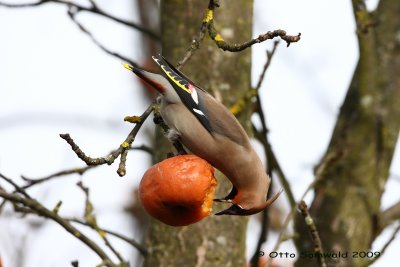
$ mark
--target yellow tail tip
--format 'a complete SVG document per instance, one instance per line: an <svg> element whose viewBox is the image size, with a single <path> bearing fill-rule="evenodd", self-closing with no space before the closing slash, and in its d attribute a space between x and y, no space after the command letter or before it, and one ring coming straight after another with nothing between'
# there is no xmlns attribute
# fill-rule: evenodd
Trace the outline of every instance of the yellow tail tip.
<svg viewBox="0 0 400 267"><path fill-rule="evenodd" d="M130 65L126 63L121 64L124 65L122 66L131 71L133 70L133 66Z"/></svg>

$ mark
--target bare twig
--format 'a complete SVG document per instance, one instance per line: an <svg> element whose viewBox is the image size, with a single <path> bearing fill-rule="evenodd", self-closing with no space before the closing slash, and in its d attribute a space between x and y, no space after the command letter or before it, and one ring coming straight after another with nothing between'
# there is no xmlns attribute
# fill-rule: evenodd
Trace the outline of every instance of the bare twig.
<svg viewBox="0 0 400 267"><path fill-rule="evenodd" d="M211 22L208 27L210 38L213 39L219 48L225 51L235 52L239 52L244 50L250 47L255 44L279 37L287 43L287 47L294 42L298 42L301 37L301 33L294 36L286 34L286 31L279 29L280 30L268 31L267 33L260 35L256 38L244 43L240 44L231 44L225 41L219 33L215 29Z"/></svg>
<svg viewBox="0 0 400 267"><path fill-rule="evenodd" d="M309 213L308 208L305 202L302 200L298 206L299 209L305 220L305 222L309 229L311 234L314 245L314 251L320 255L324 254L323 253L322 245L317 228L316 227L312 218ZM324 257L320 256L321 257L317 257L319 265L319 266L324 267L328 266L326 265Z"/></svg>
<svg viewBox="0 0 400 267"><path fill-rule="evenodd" d="M88 170L94 167L92 166L86 166L84 167L74 168L61 171L55 173L41 178L32 179L22 175L21 176L22 179L28 183L21 188L26 189L38 184L52 180L52 179L62 177L67 175L76 174L82 175L83 174Z"/></svg>
<svg viewBox="0 0 400 267"><path fill-rule="evenodd" d="M266 72L268 69L272 61L272 59L274 55L279 44L279 41L274 41L272 50L271 51L269 50L266 51L267 55L267 59L264 65L256 86L255 89L257 91L259 90L265 77Z"/></svg>
<svg viewBox="0 0 400 267"><path fill-rule="evenodd" d="M293 207L288 214L285 219L283 223L281 233L280 231L279 236L277 242L276 241L274 248L270 251L278 251L278 250L280 246L284 241L289 239L286 234L286 230L296 211L296 207ZM270 267L272 262L272 258L268 258L268 259L265 265L263 266L267 267Z"/></svg>
<svg viewBox="0 0 400 267"><path fill-rule="evenodd" d="M0 173L0 178L2 178L3 179L14 187L15 191L21 194L25 197L29 199L32 199L30 195L22 188L16 184L13 180L7 177Z"/></svg>
<svg viewBox="0 0 400 267"><path fill-rule="evenodd" d="M378 228L379 226L378 232L380 232L389 225L393 223L396 220L400 220L400 201L387 208L386 210L382 211L379 217L379 223Z"/></svg>
<svg viewBox="0 0 400 267"><path fill-rule="evenodd" d="M11 4L0 2L0 6L11 8L20 8L35 7L49 3L55 3L63 5L74 8L77 13L82 11L92 13L106 18L137 30L148 36L153 39L159 41L159 36L155 33L150 30L143 27L137 24L114 16L106 12L98 7L94 2L95 1L90 1L91 5L90 7L86 7L82 5L75 3L71 1L57 0L42 0L37 2L18 4Z"/></svg>
<svg viewBox="0 0 400 267"><path fill-rule="evenodd" d="M267 133L268 135L268 130L261 101L259 94L259 90L261 86L265 76L266 71L270 65L273 55L275 54L278 43L276 40L273 47L271 51L267 51L267 60L263 68L263 70L257 83L256 88L252 91L256 97L256 111L260 118L261 123L262 127L261 131L257 130L253 123L253 131L256 137L261 143L264 147L264 151L269 162L268 168L272 170L277 172L279 180L282 185L287 196L291 206L293 207L297 206L295 200L289 184L285 175L284 174L268 140ZM231 111L235 111L240 112L242 106L246 105L244 104L237 103L231 107Z"/></svg>
<svg viewBox="0 0 400 267"><path fill-rule="evenodd" d="M251 258L250 263L252 267L257 267L259 260L259 251L261 250L262 244L266 241L268 233L269 223L268 212L268 208L263 211L262 215L261 226L261 231L255 252ZM264 150L265 156L267 160L267 172L270 177L272 177L272 173L274 170L275 165L274 165L271 157L269 155L267 146L268 142L267 130L266 121L263 113L261 118L264 131L266 132L263 135L263 140L262 144L264 145ZM267 60L265 64L261 75L260 76L256 89L251 91L256 92L256 96L258 96L258 90L261 85L265 75L267 69L271 62L273 56L276 50L278 44L275 40L273 49L271 51L267 51ZM269 197L272 191L273 190L269 190L268 197ZM260 109L257 111L261 111Z"/></svg>
<svg viewBox="0 0 400 267"><path fill-rule="evenodd" d="M107 156L96 158L92 158L86 155L79 147L70 136L69 134L60 134L60 137L64 139L71 147L78 157L82 160L89 166L95 166L105 164L111 165L115 160L117 158L131 148L133 142L137 134L144 122L153 110L153 104L151 104L140 117L141 119L135 126L124 141L119 147L119 148L111 152ZM126 173L125 167L126 155L122 159L117 172L120 176L124 176Z"/></svg>
<svg viewBox="0 0 400 267"><path fill-rule="evenodd" d="M271 207L266 207L268 208L264 209L261 215L262 216L261 221L261 230L257 244L255 251L250 261L250 266L253 267L258 267L259 265L259 260L260 256L259 253L263 244L267 239L268 235L268 231L270 223L268 215L269 213L269 208ZM272 174L271 169L269 169L268 173L271 177ZM268 194L268 198L270 197L272 190L269 190Z"/></svg>
<svg viewBox="0 0 400 267"><path fill-rule="evenodd" d="M31 187L54 179L73 174L77 174L82 175L87 171L91 169L97 165L90 165L92 166L87 166L75 168L68 169L54 173L45 177L32 179L22 175L21 176L22 179L28 183L20 188L26 189ZM148 146L141 144L143 145L131 147L131 150L138 150L146 152L150 154L153 154L154 152L152 148Z"/></svg>
<svg viewBox="0 0 400 267"><path fill-rule="evenodd" d="M257 43L260 43L270 39L275 39L273 38L279 37L287 43L287 47L294 42L298 42L301 37L301 33L294 36L286 34L286 31L282 30L278 30L270 31L255 38L247 42L240 44L231 44L225 41L221 35L217 31L214 26L214 9L216 5L214 0L210 0L208 9L205 18L203 22L204 27L207 27L210 38L215 41L216 45L221 49L225 51L238 52L246 49Z"/></svg>
<svg viewBox="0 0 400 267"><path fill-rule="evenodd" d="M384 245L382 248L382 249L376 251L379 251L381 256L383 255L386 250L389 246L395 239L400 230L400 223L399 223L393 232L391 237L389 239ZM380 257L374 257L373 259L369 260L366 266L370 266L377 261Z"/></svg>
<svg viewBox="0 0 400 267"><path fill-rule="evenodd" d="M289 239L285 234L285 232L289 224L293 218L296 212L297 207L298 206L294 205L289 212L286 217L283 224L282 225L282 229L280 233L277 241L272 251L277 251L279 248L282 242ZM314 180L307 188L304 192L300 198L301 202L305 197L308 193L314 186L316 180ZM271 258L269 258L265 266L269 267L271 263ZM293 236L289 238L293 238Z"/></svg>
<svg viewBox="0 0 400 267"><path fill-rule="evenodd" d="M255 133L255 137L262 143L267 154L267 158L270 158L272 165L267 167L271 168L277 172L280 182L288 198L290 204L293 208L296 204L296 202L288 181L285 175L282 170L278 161L267 138L268 129L267 127L263 109L259 95L257 93L257 103L256 101L257 108L257 112L259 116L261 121L262 127L261 131L258 131L253 123L253 129Z"/></svg>
<svg viewBox="0 0 400 267"><path fill-rule="evenodd" d="M277 174L280 182L288 199L289 203L291 206L295 206L296 201L295 200L294 196L287 178L282 169L274 153L270 144L268 143L267 149L268 155L271 159L272 165L275 167L273 167Z"/></svg>
<svg viewBox="0 0 400 267"><path fill-rule="evenodd" d="M109 248L122 264L126 265L127 263L122 257L121 255L114 247L108 239L105 232L98 226L97 219L94 213L93 212L94 209L89 197L89 188L84 186L82 182L78 182L77 184L82 190L85 194L85 209L84 216L86 224L96 231L103 240L104 241L106 246Z"/></svg>
<svg viewBox="0 0 400 267"><path fill-rule="evenodd" d="M142 255L147 255L147 249L139 243L134 240L135 239L129 238L123 235L107 229L101 228L101 230L108 234L109 234L126 242L134 247L139 250ZM92 225L89 224L83 221L76 218L69 218L68 221L80 224L91 228L95 230Z"/></svg>
<svg viewBox="0 0 400 267"><path fill-rule="evenodd" d="M77 13L78 15L78 10L72 5L70 5L68 10L68 14L71 19L79 28L82 32L89 36L93 43L106 53L119 59L132 65L137 67L138 65L132 60L116 52L111 51L111 50L106 47L95 38L92 33L87 30L76 18Z"/></svg>
<svg viewBox="0 0 400 267"><path fill-rule="evenodd" d="M196 37L194 37L190 46L187 50L182 60L178 61L177 68L179 69L188 61L195 51L199 49L201 43L204 38L207 31L210 37L216 44L220 49L232 52L239 52L248 48L257 43L260 43L273 38L279 37L286 42L288 47L291 43L300 41L301 36L301 32L297 35L287 35L285 31L283 30L268 31L267 33L260 35L256 38L244 43L240 44L231 44L225 41L221 35L217 32L214 26L214 12L215 8L220 6L219 1L214 0L210 0L208 7L203 18L201 26L199 32Z"/></svg>
<svg viewBox="0 0 400 267"><path fill-rule="evenodd" d="M268 132L268 130L265 125L261 131L261 132L257 130L253 123L253 130L255 134L255 137L261 142L265 149L267 154L267 158L270 158L270 161L272 165L268 167L271 168L277 173L280 182L288 198L289 202L292 207L296 206L296 202L292 191L288 181L280 166L280 165L273 151L271 146L266 138L266 134L263 134L263 132ZM261 120L263 125L265 121L266 120ZM263 115L263 112L260 113L260 117L262 113Z"/></svg>
<svg viewBox="0 0 400 267"><path fill-rule="evenodd" d="M187 50L182 60L178 61L177 65L177 69L180 69L191 57L194 53L194 52L200 48L200 45L204 38L207 30L208 25L210 22L210 20L213 16L213 12L215 7L219 7L219 2L217 5L215 0L210 0L209 3L207 10L205 12L199 32L197 36L198 37L194 37L190 46Z"/></svg>
<svg viewBox="0 0 400 267"><path fill-rule="evenodd" d="M45 207L35 199L26 197L26 194L19 195L15 193L7 193L4 189L0 189L0 197L1 197L15 204L21 204L25 208L38 215L52 220L57 223L61 226L67 231L85 244L99 256L102 260L105 265L111 267L118 267L99 246L76 228L63 218L59 216L56 212L53 212ZM4 179L5 176L1 174L0 177ZM19 190L25 191L25 190L19 187Z"/></svg>

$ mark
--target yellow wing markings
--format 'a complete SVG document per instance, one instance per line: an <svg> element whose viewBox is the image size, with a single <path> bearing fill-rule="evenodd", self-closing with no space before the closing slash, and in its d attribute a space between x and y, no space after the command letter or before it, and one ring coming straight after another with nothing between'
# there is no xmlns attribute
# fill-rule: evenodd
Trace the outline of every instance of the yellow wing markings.
<svg viewBox="0 0 400 267"><path fill-rule="evenodd" d="M177 80L175 77L170 74L171 72L166 69L164 65L160 65L161 68L168 77L170 79L177 85L182 89L190 94L191 94L191 91Z"/></svg>

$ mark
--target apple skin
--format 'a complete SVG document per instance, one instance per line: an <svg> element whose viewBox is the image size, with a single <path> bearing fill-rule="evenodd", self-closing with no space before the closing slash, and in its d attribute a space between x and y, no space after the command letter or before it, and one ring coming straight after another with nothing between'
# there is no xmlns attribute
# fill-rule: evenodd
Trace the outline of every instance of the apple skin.
<svg viewBox="0 0 400 267"><path fill-rule="evenodd" d="M194 155L179 155L165 160L150 167L145 173L141 181L139 188L139 193L140 199L144 208L151 216L168 225L173 226L184 226L197 222L211 214L215 188L217 185L217 181L214 176L214 168L206 161Z"/></svg>

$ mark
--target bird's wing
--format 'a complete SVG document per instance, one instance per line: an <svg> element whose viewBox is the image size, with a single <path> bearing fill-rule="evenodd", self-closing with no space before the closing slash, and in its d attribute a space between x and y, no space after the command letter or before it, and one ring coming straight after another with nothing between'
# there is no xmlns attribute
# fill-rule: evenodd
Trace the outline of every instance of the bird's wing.
<svg viewBox="0 0 400 267"><path fill-rule="evenodd" d="M206 107L214 107L208 109L207 113L213 132L217 133L224 137L226 137L239 145L247 147L250 146L249 139L245 131L239 122L231 112L221 103L209 94L202 91L198 91L199 97L204 102Z"/></svg>
<svg viewBox="0 0 400 267"><path fill-rule="evenodd" d="M158 58L152 57L159 64L165 75L176 91L185 105L196 117L210 133L214 132L219 134L242 146L249 146L249 140L245 131L233 114L221 103L218 101L206 91L198 86L177 69L164 58L161 56Z"/></svg>
<svg viewBox="0 0 400 267"><path fill-rule="evenodd" d="M196 85L182 73L178 70L163 57L157 57L159 58L153 56L153 58L160 67L164 73L164 75L178 94L181 100L185 105L193 114L207 130L211 133L213 130L207 115L207 110L201 98L199 98L198 91L202 89Z"/></svg>

